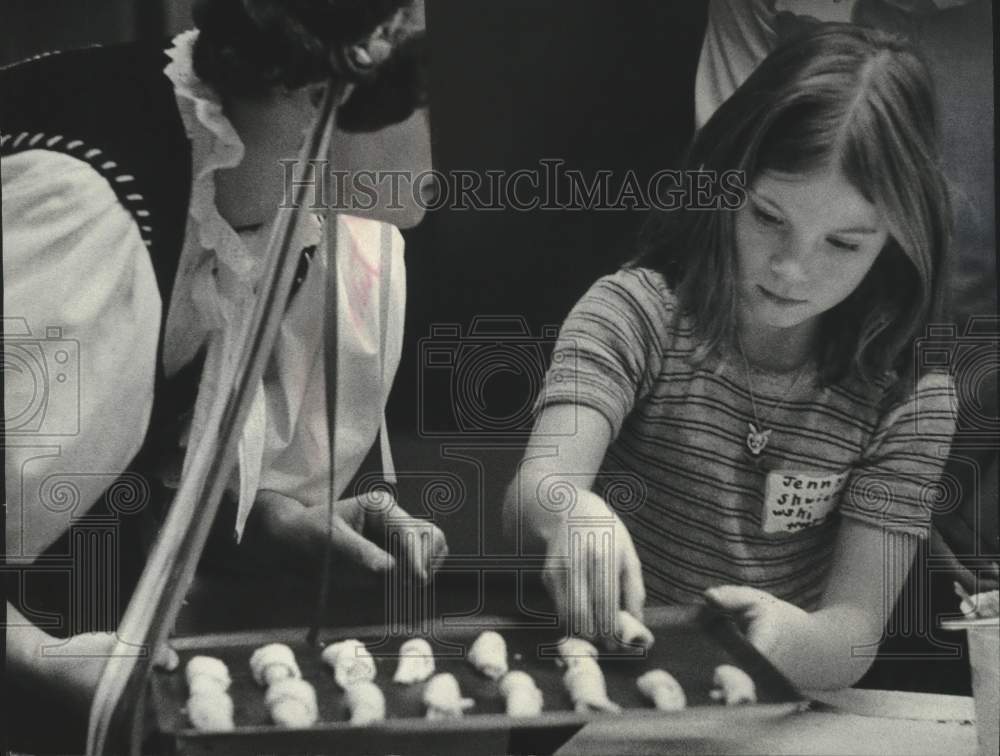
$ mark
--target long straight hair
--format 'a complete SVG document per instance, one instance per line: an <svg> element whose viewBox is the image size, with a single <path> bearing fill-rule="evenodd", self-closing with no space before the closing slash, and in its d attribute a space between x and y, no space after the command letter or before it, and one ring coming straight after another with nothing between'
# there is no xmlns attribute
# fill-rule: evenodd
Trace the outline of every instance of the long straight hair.
<svg viewBox="0 0 1000 756"><path fill-rule="evenodd" d="M821 316L817 354L822 382L829 384L853 375L870 382L895 373L897 380L913 373L912 345L928 324L942 315L945 267L951 236L951 213L947 184L940 168L934 92L925 66L906 41L884 33L847 24L823 24L777 48L711 118L696 136L684 161L684 168L722 173L736 168L745 177L747 188L765 170L801 175L835 169L886 218L890 238L863 281L845 300ZM734 339L737 315L735 211L683 209L653 214L642 232L639 255L630 263L660 270L674 289L702 341L701 357Z"/></svg>

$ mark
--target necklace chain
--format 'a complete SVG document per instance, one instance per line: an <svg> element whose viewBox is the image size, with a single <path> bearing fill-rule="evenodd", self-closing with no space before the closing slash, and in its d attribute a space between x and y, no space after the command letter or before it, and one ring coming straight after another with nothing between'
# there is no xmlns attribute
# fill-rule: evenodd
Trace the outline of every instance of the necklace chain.
<svg viewBox="0 0 1000 756"><path fill-rule="evenodd" d="M773 429L764 428L758 412L755 394L753 390L750 365L744 348L741 334L737 333L737 341L746 371L747 385L750 396L754 419L753 423L748 422L748 432L746 440L746 444L749 451L753 456L758 457L768 445ZM808 359L798 370L784 397L773 410L775 416L786 403L797 385L808 364Z"/></svg>

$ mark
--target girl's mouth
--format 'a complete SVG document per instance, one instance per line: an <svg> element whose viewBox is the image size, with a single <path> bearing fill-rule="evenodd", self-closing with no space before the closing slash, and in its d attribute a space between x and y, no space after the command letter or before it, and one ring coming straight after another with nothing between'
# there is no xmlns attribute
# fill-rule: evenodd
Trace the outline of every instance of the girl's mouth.
<svg viewBox="0 0 1000 756"><path fill-rule="evenodd" d="M778 295L757 284L758 291L770 302L778 306L785 307L790 307L805 304L807 300L789 298Z"/></svg>

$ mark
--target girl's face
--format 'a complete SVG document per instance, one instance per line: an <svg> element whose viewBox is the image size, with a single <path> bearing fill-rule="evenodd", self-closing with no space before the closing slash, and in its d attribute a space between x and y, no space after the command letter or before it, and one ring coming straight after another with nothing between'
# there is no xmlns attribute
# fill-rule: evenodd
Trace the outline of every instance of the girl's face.
<svg viewBox="0 0 1000 756"><path fill-rule="evenodd" d="M879 212L837 171L827 171L796 175L765 171L752 183L746 205L739 211L735 223L735 236L739 281L739 303L744 327L794 328L814 325L818 316L834 307L850 295L865 277L888 239L888 230Z"/></svg>

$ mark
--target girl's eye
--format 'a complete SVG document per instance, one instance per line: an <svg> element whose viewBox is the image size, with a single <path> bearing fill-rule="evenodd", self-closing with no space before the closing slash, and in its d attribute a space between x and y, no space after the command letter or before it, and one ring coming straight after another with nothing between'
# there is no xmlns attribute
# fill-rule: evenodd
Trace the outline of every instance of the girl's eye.
<svg viewBox="0 0 1000 756"><path fill-rule="evenodd" d="M840 250L852 252L856 251L860 248L860 244L848 242L844 240L836 238L828 238L828 243L835 248Z"/></svg>
<svg viewBox="0 0 1000 756"><path fill-rule="evenodd" d="M757 205L753 205L753 215L760 221L769 225L781 225L782 221L779 217L768 212L759 206Z"/></svg>

